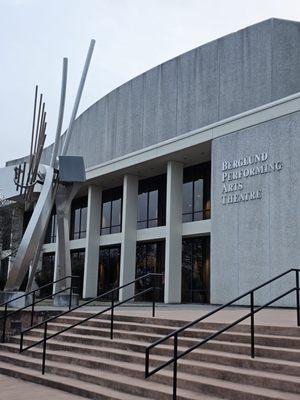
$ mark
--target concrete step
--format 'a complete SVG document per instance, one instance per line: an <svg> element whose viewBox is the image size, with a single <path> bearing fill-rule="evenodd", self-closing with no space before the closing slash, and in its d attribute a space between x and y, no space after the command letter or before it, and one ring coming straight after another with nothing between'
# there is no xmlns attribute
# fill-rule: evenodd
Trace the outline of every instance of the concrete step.
<svg viewBox="0 0 300 400"><path fill-rule="evenodd" d="M173 371L171 365L146 380L144 376L145 347L188 322L165 318L139 317L116 315L114 327L114 340L110 340L110 315L102 315L56 336L47 342L46 374L41 376L42 349L40 345L19 354L19 336L11 337L9 343L0 345L0 372L13 376L50 386L93 399L130 400L144 399L171 400L172 394ZM245 324L236 327L190 353L178 362L178 400L214 400L219 399L242 400L300 400L300 330L295 327L271 327L260 325L255 328L256 358L250 359L250 342L249 325ZM194 326L179 337L179 353L190 347L225 326L221 323L205 322ZM73 312L48 324L48 336L58 332L92 314L84 312ZM173 354L173 338L151 350L150 363L153 369L171 358ZM33 330L24 336L24 347L35 343L44 336L43 327Z"/></svg>
<svg viewBox="0 0 300 400"><path fill-rule="evenodd" d="M202 376L219 379L223 379L229 381L280 390L296 393L300 393L300 376L290 376L262 370L254 370L250 368L245 369L229 366L220 365L213 363L181 359L178 364L178 371L194 375L196 381L198 376ZM144 360L140 359L139 362L130 358L126 361L114 360L111 358L106 358L88 354L73 354L66 351L53 351L49 349L47 352L47 360L55 361L67 364L74 364L94 369L99 369L143 379L144 375ZM42 350L35 348L24 353L27 357L42 358ZM165 357L151 357L152 368L162 364L169 359ZM172 385L173 382L159 379L161 383ZM154 379L158 380L158 374Z"/></svg>
<svg viewBox="0 0 300 400"><path fill-rule="evenodd" d="M109 330L100 330L95 329L92 331L88 328L81 327L77 329L75 328L57 336L58 340L78 342L93 345L100 345L108 339L110 334ZM131 346L132 350L136 349L137 343L141 342L142 346L139 351L144 351L147 346L159 337L156 335L134 333L132 334L125 331L115 331L114 333L114 338L112 346L120 346L120 343L125 343L127 348ZM270 358L281 359L292 361L299 362L300 358L300 350L296 349L288 349L280 347L274 347L255 345L255 353L257 356ZM202 346L204 349L208 349L239 354L250 354L250 344L236 343L212 340L210 342ZM185 348L190 347L199 342L200 341L189 338L180 338L179 343L180 346ZM161 345L152 351L156 354L160 354L161 350L172 346L172 338L171 340L164 342L167 344ZM29 332L32 337L41 338L43 334L43 329L36 329ZM48 331L48 336L58 331L59 330L52 330L52 326Z"/></svg>
<svg viewBox="0 0 300 400"><path fill-rule="evenodd" d="M161 337L174 331L174 327L155 324L151 324L130 322L114 321L114 329L122 331L156 334ZM275 334L274 331L272 335L261 333L256 333L255 337L255 341L257 344L283 347L281 346L296 348L300 349L300 336L283 335ZM250 328L249 326L247 332L238 333L234 331L229 331L218 336L215 340L221 340L244 343L249 343L250 337ZM217 329L191 328L181 334L180 337L201 338L205 338L217 331L221 327L217 327ZM110 329L110 320L92 319L79 326L81 327L90 328L92 332L95 329ZM75 323L81 322L82 318L78 317L59 317L54 325L52 323L48 326L70 326Z"/></svg>
<svg viewBox="0 0 300 400"><path fill-rule="evenodd" d="M0 362L0 373L9 376L42 385L57 389L90 399L97 400L138 400L147 399L144 397L130 395L119 392L112 389L100 387L94 384L79 381L75 379L60 376L59 381L57 376L52 374L41 375L39 371L31 370L16 366L10 366L5 363Z"/></svg>
<svg viewBox="0 0 300 400"><path fill-rule="evenodd" d="M172 331L189 323L191 321L184 320L163 318L159 317L151 318L153 317L145 317L122 315L118 314L116 310L115 317L116 321L132 323L140 323L144 324L170 326ZM296 325L296 310L295 313L295 327L286 326L255 325L255 331L262 334L273 335L291 336L300 337L300 330ZM226 326L226 323L216 322L208 322L206 320L193 326L193 328L216 331ZM246 320L242 323L237 325L229 330L232 332L238 332L249 333L249 320ZM61 318L78 318L82 319L95 314L96 313L75 311ZM92 320L102 320L110 320L110 314L108 313L92 319ZM245 314L249 311L245 308ZM149 315L152 313L149 309Z"/></svg>
<svg viewBox="0 0 300 400"><path fill-rule="evenodd" d="M19 355L14 358L13 364L10 367L7 359L5 363L0 360L0 373L31 381L64 390L93 399L115 399L130 400L145 399L170 400L172 391L171 387L158 383L153 384L152 382L122 375L109 373L105 371L99 371L66 364L56 363L51 361L47 361L46 368L46 373L43 377L40 372L41 364L34 361L29 361L24 357ZM199 394L189 390L178 389L178 400L199 400ZM215 400L218 398L212 395L204 394L200 399L207 400ZM81 391L85 390L86 385L92 385L93 392L85 394ZM110 393L110 397L106 397L106 393ZM63 387L66 382L67 386Z"/></svg>
<svg viewBox="0 0 300 400"><path fill-rule="evenodd" d="M170 390L167 385L161 383L159 380L171 382L172 375L172 371L165 371L157 374L152 378L154 382L146 381L130 376L125 376L115 373L59 362L48 361L46 369L47 373L79 380L85 382L92 383L96 382L103 387L113 388L113 390L127 393L131 395L149 397L155 399L170 399ZM239 383L228 382L223 380L199 376L196 377L186 373L180 373L178 376L178 384L181 387L178 391L178 399L199 399L199 393L227 399L246 400L269 400L273 399L282 400L299 400L298 394L290 393L279 390L274 390L263 387L256 387ZM11 362L19 367L35 370L40 368L40 363L22 355L15 356L10 358L2 352L0 352L1 360L7 363ZM189 393L187 398L181 388L188 388L193 388L193 392Z"/></svg>
<svg viewBox="0 0 300 400"><path fill-rule="evenodd" d="M273 372L288 375L300 376L300 364L296 362L257 357L252 360L248 355L236 354L229 354L221 352L201 349L193 352L185 356L183 360L193 360L240 368L259 370ZM117 348L109 347L111 342L108 342L106 346L92 346L73 343L62 342L52 339L47 344L47 349L55 351L64 351L76 354L83 354L107 358L114 360L122 361L144 365L145 361L145 357L144 353L135 351ZM163 355L151 354L151 360L156 367L168 359L173 355L170 347L170 350L165 352ZM19 352L19 342L16 338L16 342L2 345L0 346L7 351L15 352ZM31 344L35 343L35 338L27 339L27 344ZM184 349L179 347L181 352Z"/></svg>
<svg viewBox="0 0 300 400"><path fill-rule="evenodd" d="M270 337L266 335L255 335L255 343L258 345L274 347L285 347L300 350L300 338L292 337L274 336ZM168 333L168 332L160 334L149 331L135 330L128 330L126 326L123 325L121 329L115 325L114 330L114 338L121 338L146 341L152 343ZM108 326L105 328L100 328L92 326L81 325L71 328L72 332L84 335L88 335L106 337L110 337L110 329ZM195 344L212 334L212 331L194 331L189 335L179 336L179 339L182 344L187 346ZM223 341L235 343L244 343L249 344L250 340L250 334L245 334L225 333L215 338L214 341ZM67 327L69 325L57 323L49 323L48 328L52 330L59 331ZM172 342L174 338L172 338L165 342L167 344ZM41 332L41 329L36 330Z"/></svg>

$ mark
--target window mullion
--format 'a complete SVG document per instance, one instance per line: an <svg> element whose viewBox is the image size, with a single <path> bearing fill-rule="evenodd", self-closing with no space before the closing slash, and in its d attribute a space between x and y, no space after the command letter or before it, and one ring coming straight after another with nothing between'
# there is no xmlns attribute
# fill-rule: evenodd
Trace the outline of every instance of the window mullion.
<svg viewBox="0 0 300 400"><path fill-rule="evenodd" d="M192 221L194 221L194 215L195 211L194 206L195 206L194 202L195 190L195 182L193 179L192 188Z"/></svg>
<svg viewBox="0 0 300 400"><path fill-rule="evenodd" d="M148 229L149 227L149 190L147 193L147 215L146 217L147 219L146 224Z"/></svg>
<svg viewBox="0 0 300 400"><path fill-rule="evenodd" d="M79 234L78 235L80 240L81 236L81 226L82 212L82 208L80 208L79 217Z"/></svg>
<svg viewBox="0 0 300 400"><path fill-rule="evenodd" d="M112 213L113 201L110 201L110 224L109 231L111 235L112 229Z"/></svg>

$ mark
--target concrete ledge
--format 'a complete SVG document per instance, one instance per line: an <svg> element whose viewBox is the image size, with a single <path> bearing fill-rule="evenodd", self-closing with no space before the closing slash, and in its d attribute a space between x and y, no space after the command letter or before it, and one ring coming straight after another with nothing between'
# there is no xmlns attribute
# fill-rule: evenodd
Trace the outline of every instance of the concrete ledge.
<svg viewBox="0 0 300 400"><path fill-rule="evenodd" d="M8 305L9 308L21 308L30 305L32 302L32 296L31 294L26 296L19 299L17 298L19 297L26 294L25 292L17 291L4 291L0 292L0 304L10 301ZM15 300L13 302L13 299L17 299Z"/></svg>
<svg viewBox="0 0 300 400"><path fill-rule="evenodd" d="M55 295L53 299L53 306L60 307L69 307L69 300L70 296L67 294L57 294L59 295ZM79 305L79 295L77 294L72 294L71 306L74 307Z"/></svg>

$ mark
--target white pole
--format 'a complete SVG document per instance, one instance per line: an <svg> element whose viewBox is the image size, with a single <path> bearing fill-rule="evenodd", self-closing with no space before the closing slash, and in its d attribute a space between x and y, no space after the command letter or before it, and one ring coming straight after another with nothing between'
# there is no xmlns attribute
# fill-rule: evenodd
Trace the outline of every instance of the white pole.
<svg viewBox="0 0 300 400"><path fill-rule="evenodd" d="M66 89L67 81L68 59L64 57L63 62L62 81L61 86L61 90L60 101L58 118L56 134L50 163L51 168L52 167L56 167L56 160L58 153L59 146L62 127L63 118L65 105L65 101Z"/></svg>
<svg viewBox="0 0 300 400"><path fill-rule="evenodd" d="M95 42L94 38L90 43L89 49L87 55L81 78L77 93L70 120L68 130L67 130L61 153L61 155L66 155L71 137L72 132L80 101L87 74L89 67L94 48Z"/></svg>

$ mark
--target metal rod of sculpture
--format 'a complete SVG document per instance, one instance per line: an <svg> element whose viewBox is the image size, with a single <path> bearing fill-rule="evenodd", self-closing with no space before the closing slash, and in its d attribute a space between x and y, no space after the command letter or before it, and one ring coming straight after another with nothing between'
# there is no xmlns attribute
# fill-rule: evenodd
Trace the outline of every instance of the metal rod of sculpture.
<svg viewBox="0 0 300 400"><path fill-rule="evenodd" d="M65 106L66 89L67 83L68 59L64 57L63 62L62 76L61 87L60 100L58 116L57 126L55 138L50 163L50 167L54 169L57 165L56 161L58 153L61 133L62 129L63 117ZM41 239L38 245L33 259L30 268L26 291L31 291L34 279L39 263L40 256L43 244L45 240L47 229L47 225L46 228L41 236ZM51 216L50 212L48 223ZM53 206L52 204L51 213Z"/></svg>
<svg viewBox="0 0 300 400"><path fill-rule="evenodd" d="M58 242L57 255L57 264L60 268L59 274L65 275L71 273L71 267L69 245L69 215L68 211L72 200L78 189L77 184L63 185L58 185L58 181L56 178L55 169L61 134L61 130L65 99L65 90L67 70L67 63L64 59L63 70L62 85L60 106L57 129L50 165L48 166L40 164L43 147L45 142L46 116L42 102L42 96L40 96L39 107L36 129L36 133L33 146L33 134L31 143L32 155L30 158L30 176L28 179L30 183L25 190L25 198L30 201L34 186L37 181L37 176L43 180L42 189L32 215L20 244L15 258L10 267L5 290L18 290L31 264L32 265L30 274L28 287L31 286L48 225L55 199L56 197L57 215ZM93 51L95 41L92 39L89 49L83 71L74 105L68 129L66 133L61 155L66 155L71 137L74 123L89 66ZM35 95L34 118L33 127L32 131L34 132L36 105L36 97Z"/></svg>
<svg viewBox="0 0 300 400"><path fill-rule="evenodd" d="M38 243L40 238L40 228L47 222L48 214L47 208L51 206L52 198L52 187L53 175L48 167L42 165L39 173L44 180L44 184L32 216L29 222L20 244L15 258L11 261L7 280L5 290L18 290L22 283L34 254L36 247L36 243ZM31 153L28 174L27 181L30 185L24 185L24 181L26 170L26 161L23 168L19 167L19 171L23 171L20 185L20 175L18 175L18 185L20 189L20 197L25 199L25 205L28 194L32 189L31 183L37 174L37 170L36 166L39 162L41 152L36 153L36 147L39 139L39 143L42 147L46 137L45 132L46 126L44 108L44 104L42 108L42 95L40 96L39 108L35 138L32 132ZM34 133L37 87L36 92L34 106L34 118L32 131Z"/></svg>
<svg viewBox="0 0 300 400"><path fill-rule="evenodd" d="M57 192L56 201L57 223L56 259L55 262L56 266L55 271L55 280L57 280L64 276L71 275L71 261L69 240L69 236L70 228L69 230L70 209L71 203L79 188L78 184L74 183L69 185L60 185ZM72 112L68 128L66 133L61 152L62 156L66 155L68 149L74 126L74 124L84 86L95 44L95 40L91 40L79 85ZM71 282L66 282L62 281L57 284L54 290L58 290L62 289L62 285L67 285Z"/></svg>

